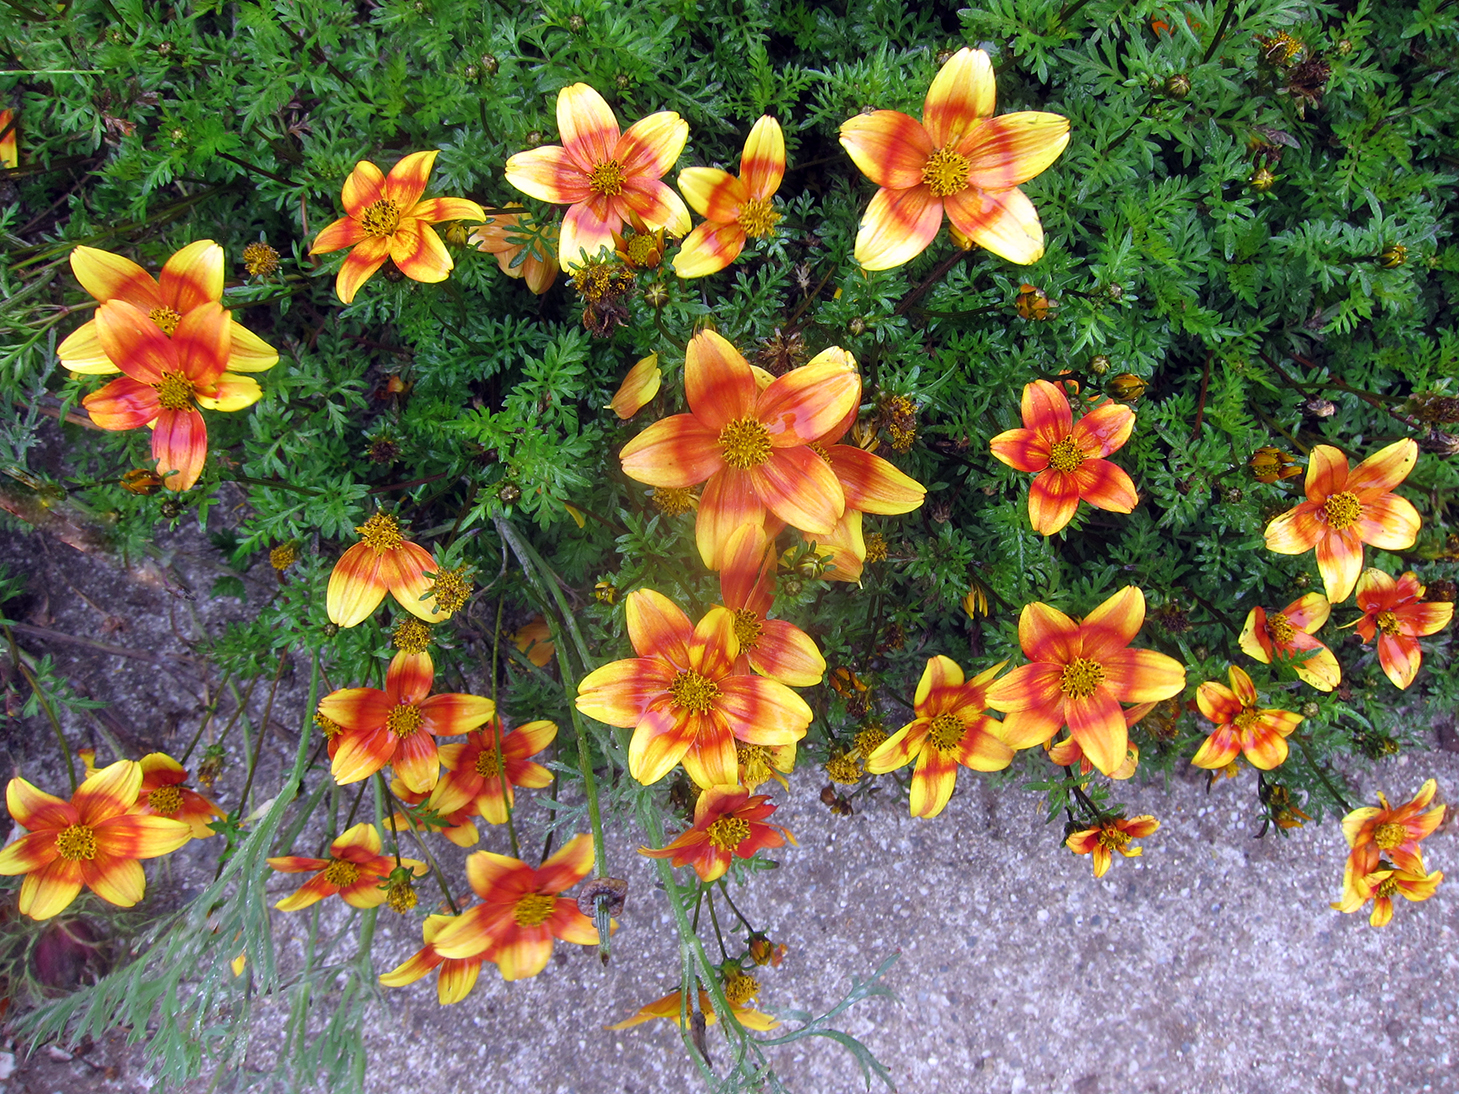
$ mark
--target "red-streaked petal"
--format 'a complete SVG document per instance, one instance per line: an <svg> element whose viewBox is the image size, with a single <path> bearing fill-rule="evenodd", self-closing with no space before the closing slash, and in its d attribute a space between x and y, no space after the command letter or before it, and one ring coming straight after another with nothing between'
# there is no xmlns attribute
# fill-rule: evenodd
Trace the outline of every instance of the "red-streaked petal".
<svg viewBox="0 0 1459 1094"><path fill-rule="evenodd" d="M817 543L817 554L831 563L832 568L823 575L826 579L850 582L859 582L863 573L866 551L863 529L862 513L848 507L830 533L802 533L802 541Z"/></svg>
<svg viewBox="0 0 1459 1094"><path fill-rule="evenodd" d="M211 240L203 239L189 244L178 251L166 262L160 274L158 286L160 296L180 315L185 315L193 309L205 303L220 300L223 292L225 255L222 247Z"/></svg>
<svg viewBox="0 0 1459 1094"><path fill-rule="evenodd" d="M1293 663L1292 668L1300 679L1319 690L1332 691L1341 681L1341 668L1335 656L1324 644L1299 631L1291 644L1296 653L1304 653L1311 649L1317 651L1304 661Z"/></svg>
<svg viewBox="0 0 1459 1094"><path fill-rule="evenodd" d="M1324 581L1326 593L1330 602L1340 603L1348 598L1360 575L1363 564L1363 545L1353 529L1341 531L1329 531L1318 539L1315 545L1315 555L1317 564Z"/></svg>
<svg viewBox="0 0 1459 1094"><path fill-rule="evenodd" d="M705 430L717 435L730 421L750 416L756 408L758 393L754 375L748 363L732 344L714 331L704 330L693 336L686 349L685 380L686 400L693 415Z"/></svg>
<svg viewBox="0 0 1459 1094"><path fill-rule="evenodd" d="M1377 642L1378 659L1383 670L1393 684L1400 689L1407 689L1412 683L1421 664L1422 656L1417 638L1404 635L1391 636L1386 634L1379 634Z"/></svg>
<svg viewBox="0 0 1459 1094"><path fill-rule="evenodd" d="M665 228L674 238L689 235L692 221L687 207L677 193L659 180L642 177L631 177L625 180L623 192L619 200L651 229Z"/></svg>
<svg viewBox="0 0 1459 1094"><path fill-rule="evenodd" d="M607 219L594 210L590 202L581 202L570 207L565 215L559 231L559 261L564 269L572 269L582 264L584 251L589 259L594 257L605 247L611 250L614 245L612 232L622 224L617 218Z"/></svg>
<svg viewBox="0 0 1459 1094"><path fill-rule="evenodd" d="M194 308L182 316L171 338L180 369L200 391L208 391L225 371L231 350L232 324L230 314L215 301L209 301Z"/></svg>
<svg viewBox="0 0 1459 1094"><path fill-rule="evenodd" d="M803 738L813 716L810 708L803 699L783 683L767 678L752 676L731 676L719 680L720 694L715 707L723 715L735 737L747 743L771 746L788 744ZM729 779L720 782L734 782L735 767L731 766Z"/></svg>
<svg viewBox="0 0 1459 1094"><path fill-rule="evenodd" d="M772 448L767 462L746 472L753 489L767 509L791 526L812 534L830 534L845 510L844 494L830 466L808 447ZM704 518L707 489L699 507L700 521Z"/></svg>
<svg viewBox="0 0 1459 1094"><path fill-rule="evenodd" d="M637 362L626 375L608 405L621 420L629 420L656 396L661 387L662 371L659 366L657 353L653 353Z"/></svg>
<svg viewBox="0 0 1459 1094"><path fill-rule="evenodd" d="M190 408L171 410L164 408L158 412L152 436L152 453L157 462L157 473L163 477L165 487L170 490L183 491L192 487L200 476L207 457L207 435L205 422L197 410Z"/></svg>
<svg viewBox="0 0 1459 1094"><path fill-rule="evenodd" d="M783 132L779 123L774 117L766 115L757 120L747 138L742 155L740 175L752 198L767 199L776 193L783 179L786 166L786 153Z"/></svg>
<svg viewBox="0 0 1459 1094"><path fill-rule="evenodd" d="M832 361L822 364L808 364L777 378L760 394L755 406L755 417L769 430L771 446L782 448L813 441L829 432L859 402L861 391L860 378L854 370L839 362Z"/></svg>
<svg viewBox="0 0 1459 1094"><path fill-rule="evenodd" d="M437 223L449 220L466 220L474 222L480 222L486 219L485 210L477 202L463 198L443 197L419 201L407 211L407 216L430 223Z"/></svg>
<svg viewBox="0 0 1459 1094"><path fill-rule="evenodd" d="M1139 500L1132 481L1124 470L1111 462L1103 459L1087 459L1071 474L1078 487L1080 499L1100 509L1113 512L1126 513L1132 512Z"/></svg>
<svg viewBox="0 0 1459 1094"><path fill-rule="evenodd" d="M1236 665L1230 665L1228 675L1231 682L1231 692L1239 704L1243 706L1255 706L1258 700L1258 695L1252 679L1246 672Z"/></svg>
<svg viewBox="0 0 1459 1094"><path fill-rule="evenodd" d="M1111 775L1125 762L1128 745L1128 733L1122 709L1106 688L1101 688L1091 695L1081 698L1068 697L1065 702L1065 712L1073 739L1077 741L1085 756L1104 774Z"/></svg>
<svg viewBox="0 0 1459 1094"><path fill-rule="evenodd" d="M1249 763L1258 770L1268 771L1280 766L1288 757L1289 747L1281 731L1263 725L1240 734L1241 749ZM1287 715L1295 720L1290 727L1283 727L1288 735L1301 719L1298 715Z"/></svg>
<svg viewBox="0 0 1459 1094"><path fill-rule="evenodd" d="M944 655L936 655L928 659L920 678L914 696L914 706L919 716L930 718L945 712L951 697L947 694L962 687L965 681L963 670L950 658ZM929 707L929 700L935 693L939 702Z"/></svg>
<svg viewBox="0 0 1459 1094"><path fill-rule="evenodd" d="M503 979L509 982L536 976L545 968L551 956L553 941L551 934L544 927L519 928L515 934L493 950L491 957L495 962Z"/></svg>
<svg viewBox="0 0 1459 1094"><path fill-rule="evenodd" d="M94 826L105 819L127 813L136 801L140 790L142 775L141 766L133 761L122 760L111 764L85 779L72 796L71 803L74 807L80 824Z"/></svg>
<svg viewBox="0 0 1459 1094"><path fill-rule="evenodd" d="M680 671L686 671L690 666L689 645L695 634L694 625L683 611L667 597L651 589L639 589L629 594L624 603L628 633L635 650L643 657L656 657L667 661Z"/></svg>
<svg viewBox="0 0 1459 1094"><path fill-rule="evenodd" d="M496 713L493 701L489 698L463 693L444 693L431 696L420 703L423 729L433 735L450 736L467 733L488 721Z"/></svg>
<svg viewBox="0 0 1459 1094"><path fill-rule="evenodd" d="M725 468L713 474L706 484L697 510L695 527L696 543L706 568L717 571L720 567L723 549L734 531L746 522L764 525L766 510L748 472Z"/></svg>
<svg viewBox="0 0 1459 1094"><path fill-rule="evenodd" d="M394 202L401 213L406 213L419 202L424 192L434 163L439 153L436 149L407 154L392 167L382 186L383 197Z"/></svg>
<svg viewBox="0 0 1459 1094"><path fill-rule="evenodd" d="M1265 529L1265 541L1267 549L1280 554L1301 554L1312 549L1328 530L1328 526L1315 516L1321 507L1310 503L1303 503L1273 519Z"/></svg>
<svg viewBox="0 0 1459 1094"><path fill-rule="evenodd" d="M559 133L566 149L584 169L613 160L620 141L620 129L611 107L598 92L586 83L576 83L561 89L558 94L556 112Z"/></svg>
<svg viewBox="0 0 1459 1094"><path fill-rule="evenodd" d="M434 584L425 574L438 571L438 565L428 550L408 540L402 542L397 548L381 556L378 577L401 607L428 623L437 623L449 618L449 614L440 610L433 595L428 595Z"/></svg>
<svg viewBox="0 0 1459 1094"><path fill-rule="evenodd" d="M918 719L904 726L875 749L864 761L865 770L871 774L884 774L903 767L924 750L929 721L925 719Z"/></svg>
<svg viewBox="0 0 1459 1094"><path fill-rule="evenodd" d="M1346 490L1349 473L1347 457L1339 450L1331 446L1318 444L1312 449L1305 479L1305 490L1308 501L1319 506L1332 494Z"/></svg>
<svg viewBox="0 0 1459 1094"><path fill-rule="evenodd" d="M396 231L390 239L390 254L396 265L408 278L423 283L439 283L447 278L454 264L443 243L432 227L423 221L411 218L402 218Z"/></svg>
<svg viewBox="0 0 1459 1094"><path fill-rule="evenodd" d="M1064 698L1061 686L1062 670L1058 664L1036 663L1017 667L989 687L986 700L990 708L1007 713L1019 713L1037 711L1050 717L1058 713L1057 725L1063 725L1062 706ZM1005 735L1004 740L1011 744L1013 740ZM1029 747L1015 743L1014 747Z"/></svg>
<svg viewBox="0 0 1459 1094"><path fill-rule="evenodd" d="M926 249L935 237L942 223L944 199L934 196L928 187L920 183L907 189L880 189L873 197L861 221L855 241L854 259L867 270L884 270L903 265Z"/></svg>
<svg viewBox="0 0 1459 1094"><path fill-rule="evenodd" d="M311 255L329 253L358 244L372 237L365 229L362 223L350 217L344 217L335 221L322 230L315 239L309 251Z"/></svg>
<svg viewBox="0 0 1459 1094"><path fill-rule="evenodd" d="M999 192L981 191L971 188L944 198L947 215L953 224L965 236L981 247L1013 263L1027 265L1038 261L1045 254L1044 235L1037 211L1026 195L1017 188Z"/></svg>
<svg viewBox="0 0 1459 1094"><path fill-rule="evenodd" d="M541 147L515 154L506 161L504 174L507 181L525 194L543 201L561 204L574 204L586 201L592 194L584 168L562 147L553 145Z"/></svg>
<svg viewBox="0 0 1459 1094"><path fill-rule="evenodd" d="M181 372L178 350L173 343L146 314L124 300L115 299L102 304L95 313L98 338L107 357L128 376L147 384L158 384L166 372Z"/></svg>
<svg viewBox="0 0 1459 1094"><path fill-rule="evenodd" d="M1439 602L1411 604L1400 607L1395 611L1404 632L1417 636L1433 635L1447 627L1452 622L1455 604Z"/></svg>
<svg viewBox="0 0 1459 1094"><path fill-rule="evenodd" d="M859 169L879 187L901 190L921 185L923 166L937 147L921 123L905 114L889 110L879 110L869 114L860 114L843 123L839 133L840 142Z"/></svg>
<svg viewBox="0 0 1459 1094"><path fill-rule="evenodd" d="M1238 640L1239 647L1249 656L1262 663L1271 663L1270 640L1266 632L1266 611L1258 606L1248 613Z"/></svg>
<svg viewBox="0 0 1459 1094"><path fill-rule="evenodd" d="M539 892L548 893L561 893L579 882L593 870L594 854L592 837L585 833L574 837L542 864L536 875L536 885Z"/></svg>
<svg viewBox="0 0 1459 1094"><path fill-rule="evenodd" d="M81 861L82 881L101 898L119 907L132 907L141 900L145 889L145 875L140 863L132 859L115 857L98 849L95 858Z"/></svg>
<svg viewBox="0 0 1459 1094"><path fill-rule="evenodd" d="M347 549L334 567L327 588L326 607L328 618L340 627L353 627L374 613L382 601L387 590L385 583L380 576L380 555L366 543L360 542Z"/></svg>
<svg viewBox="0 0 1459 1094"><path fill-rule="evenodd" d="M225 372L219 377L211 395L196 394L195 398L199 406L205 409L230 412L246 408L259 400L262 396L262 390L257 381L250 377Z"/></svg>
<svg viewBox="0 0 1459 1094"><path fill-rule="evenodd" d="M116 859L149 859L170 853L187 843L192 837L191 825L186 822L149 814L126 814L97 821L93 828L99 853L103 851Z"/></svg>
<svg viewBox="0 0 1459 1094"><path fill-rule="evenodd" d="M83 398L82 404L95 424L104 429L116 431L139 428L155 419L161 409L156 390L152 386L125 376L117 379Z"/></svg>
<svg viewBox="0 0 1459 1094"><path fill-rule="evenodd" d="M1230 764L1242 751L1238 742L1236 733L1230 725L1221 725L1201 745L1190 761L1193 766L1208 770L1217 770Z"/></svg>
<svg viewBox="0 0 1459 1094"><path fill-rule="evenodd" d="M1062 695L1058 688L1058 676L1056 672L1052 678L1052 687L1058 698L1049 704L1007 714L1001 722L995 722L991 730L999 739L1014 749L1023 749L1038 746L1050 740L1065 724ZM1044 683L1050 682L1047 678L1043 678Z"/></svg>
<svg viewBox="0 0 1459 1094"><path fill-rule="evenodd" d="M737 647L734 636L734 614L722 606L714 606L704 615L695 626L693 635L688 645L689 667L710 680L718 681L732 672L735 651Z"/></svg>
<svg viewBox="0 0 1459 1094"><path fill-rule="evenodd" d="M391 241L389 237L369 237L354 246L343 262L336 279L336 294L343 304L350 304L361 286L382 267L390 255Z"/></svg>
<svg viewBox="0 0 1459 1094"><path fill-rule="evenodd" d="M331 772L336 782L342 785L360 781L376 773L392 760L397 750L398 739L383 726L379 725L365 730L348 730L335 738L333 743L337 746L332 759Z"/></svg>
<svg viewBox="0 0 1459 1094"><path fill-rule="evenodd" d="M126 301L146 311L166 304L157 282L140 266L123 256L85 246L76 246L70 254L70 265L77 280L86 291L100 302L119 299Z"/></svg>
<svg viewBox="0 0 1459 1094"><path fill-rule="evenodd" d="M79 894L82 886L81 862L58 858L43 868L25 876L18 899L18 911L37 920L49 919L67 908Z"/></svg>
<svg viewBox="0 0 1459 1094"><path fill-rule="evenodd" d="M647 712L638 723L630 743L629 756L630 774L643 785L650 785L662 778L677 764L694 741L693 730L686 712L660 709Z"/></svg>
<svg viewBox="0 0 1459 1094"><path fill-rule="evenodd" d="M1413 505L1405 499L1393 494L1384 494L1363 504L1362 517L1353 530L1361 540L1383 550L1396 551L1406 550L1414 544L1422 522L1419 514Z"/></svg>
<svg viewBox="0 0 1459 1094"><path fill-rule="evenodd" d="M422 730L399 739L390 762L396 774L409 790L415 793L428 793L437 785L440 768L435 740L431 734Z"/></svg>
<svg viewBox="0 0 1459 1094"><path fill-rule="evenodd" d="M709 221L722 225L734 223L742 207L752 198L745 183L722 169L703 167L690 167L681 172L677 180L677 186L691 208Z"/></svg>
<svg viewBox="0 0 1459 1094"><path fill-rule="evenodd" d="M11 818L22 827L31 832L37 832L44 829L61 829L80 822L77 808L69 802L40 790L24 779L16 777L10 780L6 789L6 805Z"/></svg>
<svg viewBox="0 0 1459 1094"><path fill-rule="evenodd" d="M810 687L820 683L826 669L826 663L815 643L806 633L786 621L777 619L763 619L761 623L762 630L756 645L748 654L749 663L755 671L793 687Z"/></svg>
<svg viewBox="0 0 1459 1094"><path fill-rule="evenodd" d="M359 219L370 206L385 197L384 188L385 176L376 165L368 161L358 161L344 183L342 189L342 203L349 217Z"/></svg>
<svg viewBox="0 0 1459 1094"><path fill-rule="evenodd" d="M1080 626L1083 656L1099 661L1125 648L1136 636L1143 625L1146 606L1143 591L1130 584L1109 597L1083 619ZM1150 696L1150 700L1165 696Z"/></svg>
<svg viewBox="0 0 1459 1094"><path fill-rule="evenodd" d="M1107 402L1086 414L1072 428L1069 434L1086 456L1105 457L1121 448L1128 440L1132 432L1136 416L1129 407Z"/></svg>
<svg viewBox="0 0 1459 1094"><path fill-rule="evenodd" d="M962 137L981 128L982 120L991 118L995 110L996 90L993 69L985 51L962 48L943 64L930 86L924 101L923 123L934 146L941 148L958 144Z"/></svg>
<svg viewBox="0 0 1459 1094"><path fill-rule="evenodd" d="M949 800L955 788L958 765L950 756L944 755L938 748L924 747L918 756L911 782L909 795L910 815L929 819L940 814Z"/></svg>
<svg viewBox="0 0 1459 1094"><path fill-rule="evenodd" d="M1067 396L1062 388L1046 380L1035 380L1025 385L1022 392L1020 408L1024 426L1043 439L1048 447L1070 436L1073 431L1073 417Z"/></svg>
<svg viewBox="0 0 1459 1094"><path fill-rule="evenodd" d="M481 968L481 960L442 960L437 981L438 1002L442 1005L451 1005L462 1001L471 993L478 980Z"/></svg>
<svg viewBox="0 0 1459 1094"><path fill-rule="evenodd" d="M1368 457L1350 471L1344 489L1354 492L1371 490L1389 491L1407 478L1415 466L1418 455L1418 446L1414 440L1406 438L1389 445Z"/></svg>
<svg viewBox="0 0 1459 1094"><path fill-rule="evenodd" d="M958 144L958 151L970 161L969 184L986 190L1001 191L1021 185L1040 174L1057 160L1069 143L1070 127L1068 119L1057 114L1027 111L1007 114L984 120Z"/></svg>
<svg viewBox="0 0 1459 1094"><path fill-rule="evenodd" d="M575 705L580 712L607 724L626 728L635 727L653 702L664 697L675 674L673 668L659 658L647 659L628 659L612 662L595 670L580 682Z"/></svg>
<svg viewBox="0 0 1459 1094"><path fill-rule="evenodd" d="M1080 484L1076 475L1050 467L1035 477L1030 486L1028 506L1031 525L1034 531L1045 536L1052 536L1064 528L1074 516L1080 500Z"/></svg>
<svg viewBox="0 0 1459 1094"><path fill-rule="evenodd" d="M435 952L433 947L427 946L393 969L379 976L379 981L382 985L392 987L403 987L416 982L443 963L443 959ZM462 967L467 964L461 961ZM479 969L479 965L471 967Z"/></svg>
<svg viewBox="0 0 1459 1094"><path fill-rule="evenodd" d="M1214 724L1221 725L1232 722L1237 715L1244 709L1244 704L1232 690L1225 685L1215 681L1206 681L1199 686L1197 692L1197 703L1202 715Z"/></svg>
<svg viewBox="0 0 1459 1094"><path fill-rule="evenodd" d="M1043 472L1048 466L1051 453L1051 444L1035 430L1026 428L1014 428L992 437L989 442L991 454L1004 464L1026 473Z"/></svg>
<svg viewBox="0 0 1459 1094"><path fill-rule="evenodd" d="M690 745L681 758L686 774L698 786L711 786L731 783L736 779L738 767L734 735L725 718L716 711L688 715L688 732L693 735Z"/></svg>
<svg viewBox="0 0 1459 1094"><path fill-rule="evenodd" d="M1019 626L1020 644L1026 656L1033 662L1048 662L1060 667L1081 655L1083 639L1079 625L1062 612L1040 601L1025 605L1020 615Z"/></svg>
<svg viewBox="0 0 1459 1094"><path fill-rule="evenodd" d="M979 714L968 720L968 727L955 758L961 765L973 770L988 772L1003 770L1010 764L1015 753L1013 748L998 738L995 732L999 723L985 715Z"/></svg>
<svg viewBox="0 0 1459 1094"><path fill-rule="evenodd" d="M707 429L697 416L681 413L655 422L627 444L619 453L624 473L635 480L657 487L686 488L702 483L725 466L717 432Z"/></svg>
<svg viewBox="0 0 1459 1094"><path fill-rule="evenodd" d="M577 908L574 901L564 898L560 898L552 915L544 924L554 936L566 942L578 945L596 945L599 940L598 932L592 921Z"/></svg>
<svg viewBox="0 0 1459 1094"><path fill-rule="evenodd" d="M772 605L774 588L774 556L768 550L769 544L763 527L753 523L746 523L735 530L726 541L722 555L722 568L720 574L721 595L725 606L733 610L749 609L761 614Z"/></svg>
<svg viewBox="0 0 1459 1094"><path fill-rule="evenodd" d="M1105 689L1120 701L1136 703L1156 701L1177 695L1185 687L1186 675L1185 668L1172 658L1152 650L1138 649L1122 649L1100 658L1105 672Z"/></svg>
<svg viewBox="0 0 1459 1094"><path fill-rule="evenodd" d="M661 178L674 164L682 151L689 132L688 123L675 112L663 111L646 116L629 127L616 142L612 157L622 165L625 175L654 180Z"/></svg>
<svg viewBox="0 0 1459 1094"><path fill-rule="evenodd" d="M1331 602L1321 593L1313 591L1306 594L1287 606L1282 613L1296 629L1309 635L1313 634L1328 622L1331 612Z"/></svg>
<svg viewBox="0 0 1459 1094"><path fill-rule="evenodd" d="M31 832L12 841L0 851L0 875L11 876L39 871L57 858L55 847L58 830L75 823L73 810L72 819L67 823L48 827L44 830ZM13 782L24 781L17 779Z"/></svg>
<svg viewBox="0 0 1459 1094"><path fill-rule="evenodd" d="M703 277L723 270L740 255L747 239L746 232L736 223L719 223L707 221L697 225L685 240L672 262L677 277L688 279Z"/></svg>

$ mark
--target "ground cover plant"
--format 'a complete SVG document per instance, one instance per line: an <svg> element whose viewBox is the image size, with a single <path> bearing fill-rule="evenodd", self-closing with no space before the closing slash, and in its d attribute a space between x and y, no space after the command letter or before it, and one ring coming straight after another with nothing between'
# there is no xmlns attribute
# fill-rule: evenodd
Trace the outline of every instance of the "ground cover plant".
<svg viewBox="0 0 1459 1094"><path fill-rule="evenodd" d="M1428 710L1456 707L1450 626L1458 569L1459 341L1453 329L1456 116L1443 84L1459 57L1459 7L1266 0L807 5L387 2L27 5L6 0L0 116L5 511L79 548L135 561L179 528L203 528L235 569L211 590L226 598L266 559L277 591L195 650L231 702L199 718L175 753L90 745L76 717L85 701L6 624L7 713L24 767L9 784L4 977L23 1032L36 1042L126 1026L147 1041L162 1082L209 1074L246 1052L248 1011L260 997L293 1005L277 1085L360 1081L359 1026L383 989L464 999L481 976L536 977L560 943L596 947L606 963L635 946L612 922L625 900L666 902L682 944L674 991L617 1023L670 1019L715 1089L777 1089L775 1047L808 1036L838 1040L870 1084L886 1069L833 1022L845 1007L883 992L880 968L846 968L847 999L815 1017L763 986L786 955L754 905L795 836L774 818L777 787L813 779L836 812L887 793L932 825L965 779L1047 801L1039 854L1089 857L1096 877L1159 841L1159 819L1139 810L1141 782L1191 764L1210 772L1209 792L1243 796L1267 835L1339 820L1348 854L1321 900L1381 927L1444 879L1423 844L1445 814L1436 782L1368 793L1381 759L1429 740ZM94 983L46 1000L30 971L39 931L52 920L107 932L129 955ZM188 902L147 899L143 865L198 839L217 849L212 876ZM286 668L303 678L293 756L270 765L262 745ZM603 833L632 830L656 865L661 892L628 893ZM287 914L312 916L304 968L281 962L270 931ZM417 954L371 952L378 915L419 921ZM550 833L541 855L518 836L526 812ZM336 898L357 911L336 931L318 910Z"/></svg>

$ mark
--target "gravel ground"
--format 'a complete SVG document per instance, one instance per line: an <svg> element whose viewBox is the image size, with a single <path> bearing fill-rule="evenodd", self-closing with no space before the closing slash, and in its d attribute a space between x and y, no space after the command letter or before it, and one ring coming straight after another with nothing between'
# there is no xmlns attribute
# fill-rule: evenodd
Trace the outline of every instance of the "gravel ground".
<svg viewBox="0 0 1459 1094"><path fill-rule="evenodd" d="M836 817L819 800L820 781L800 772L774 820L789 826L801 844L775 853L782 867L734 893L745 914L789 949L782 968L762 970L762 1009L824 1011L891 953L901 954L884 981L901 1000L869 999L842 1015L839 1027L866 1042L903 1092L1219 1092L1273 1094L1372 1089L1459 1092L1459 906L1449 885L1424 905L1401 904L1384 931L1328 909L1339 892L1345 846L1336 822L1255 840L1253 773L1206 791L1204 775L1121 789L1133 812L1154 812L1164 823L1140 859L1118 860L1102 881L1043 824L1037 796L1012 784L995 787L965 771L947 813L933 821L912 820L891 793L860 799L856 816ZM678 1094L703 1087L674 1026L660 1021L621 1032L603 1029L678 986L678 946L649 862L635 854L636 835L610 840L612 871L628 876L631 893L608 970L579 947L559 944L550 967L537 979L508 986L489 966L466 1003L440 1009L431 982L386 992L387 1007L369 1024L367 1090L503 1088L554 1094ZM145 652L150 658L124 657L32 632L22 642L109 705L97 715L68 715L67 730L108 750L104 730L123 744L187 740L210 692L185 657L194 628L241 616L246 606L199 597L196 620L157 585L49 539L0 535L0 558L29 576L34 594L21 617L35 627ZM115 1037L73 1059L55 1051L11 1062L0 1052L0 1094L149 1090L138 1052ZM769 1052L785 1087L800 1094L835 1094L866 1089L851 1058L837 1044L811 1038ZM1459 784L1459 752L1441 750L1392 758L1357 779L1367 800L1379 789L1402 801L1433 775L1444 800ZM202 536L163 540L167 562L193 588L206 592L220 568ZM15 720L5 734L11 766L33 775L49 747L43 720ZM384 913L376 940L376 970L388 969L420 946L417 928ZM1454 845L1448 825L1425 844L1429 867L1451 871ZM286 673L275 719L293 726L299 678ZM303 917L273 913L284 948ZM265 1045L280 1015L263 1010L258 1042ZM249 576L250 597L267 594L268 571ZM710 1054L722 1066L726 1042L711 1029ZM1421 721L1452 721L1452 712L1415 712ZM497 831L483 846L506 849ZM299 880L280 877L281 895Z"/></svg>

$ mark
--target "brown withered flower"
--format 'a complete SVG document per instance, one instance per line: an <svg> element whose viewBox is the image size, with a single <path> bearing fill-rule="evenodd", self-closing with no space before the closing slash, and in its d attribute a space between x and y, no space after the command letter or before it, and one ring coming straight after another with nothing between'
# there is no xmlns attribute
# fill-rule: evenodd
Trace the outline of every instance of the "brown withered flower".
<svg viewBox="0 0 1459 1094"><path fill-rule="evenodd" d="M756 354L756 363L774 375L780 376L804 363L807 358L807 353L804 341L799 332L793 331L788 334L783 333L780 328L776 328L771 337L762 343Z"/></svg>

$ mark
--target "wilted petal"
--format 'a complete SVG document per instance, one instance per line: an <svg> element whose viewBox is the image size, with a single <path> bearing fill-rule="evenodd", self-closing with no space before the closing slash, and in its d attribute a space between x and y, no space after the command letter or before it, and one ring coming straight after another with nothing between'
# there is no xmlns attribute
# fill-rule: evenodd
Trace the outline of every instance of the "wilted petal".
<svg viewBox="0 0 1459 1094"><path fill-rule="evenodd" d="M662 374L656 352L638 361L629 371L608 405L622 421L629 419L656 396L660 387Z"/></svg>

